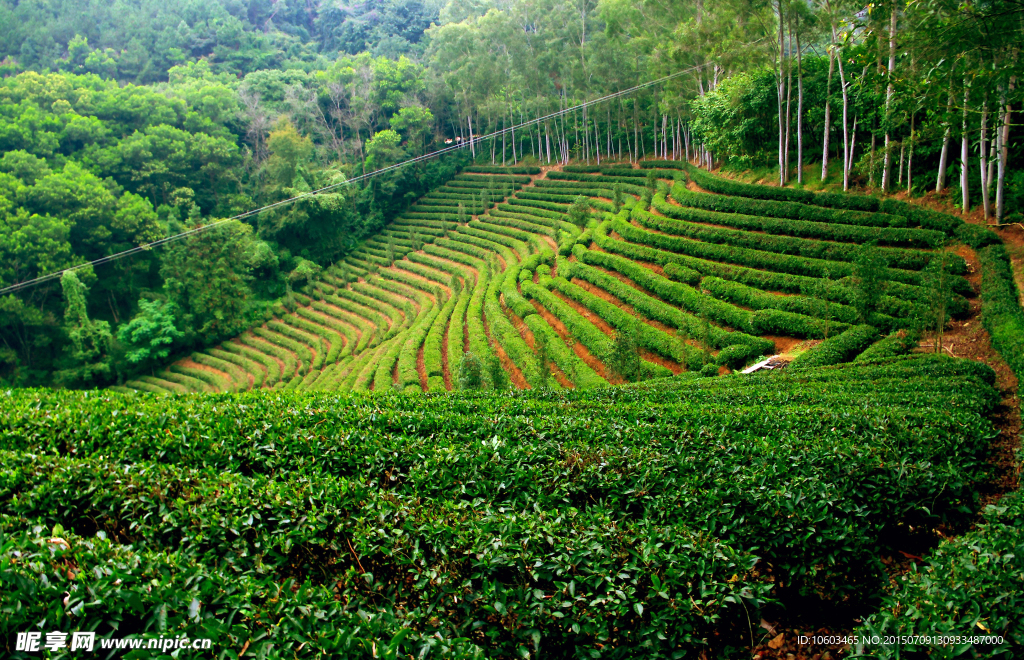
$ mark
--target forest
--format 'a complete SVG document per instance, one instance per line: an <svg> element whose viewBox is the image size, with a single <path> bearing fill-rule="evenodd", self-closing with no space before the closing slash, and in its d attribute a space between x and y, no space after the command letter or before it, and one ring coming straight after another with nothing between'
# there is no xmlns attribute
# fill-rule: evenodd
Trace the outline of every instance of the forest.
<svg viewBox="0 0 1024 660"><path fill-rule="evenodd" d="M2 199L0 288L96 259L434 151L450 140L467 141L665 75L683 73L658 85L461 150L245 219L195 239L218 263L199 298L188 284L201 266L194 250L168 247L80 272L78 315L56 282L0 297L0 378L9 383L84 386L120 382L170 355L222 340L263 317L267 307L382 228L415 199L468 163L509 164L679 157L696 159L707 167L775 168L779 183L924 193L939 190L963 211L979 207L996 222L1015 222L1024 194L1012 109L1019 99L1021 11L1013 4L796 2L661 3L614 0L431 3L412 0L301 5L283 2L174 2L91 4L74 13L55 3L0 3ZM157 334L156 346L143 346L130 338L132 322Z"/></svg>
<svg viewBox="0 0 1024 660"><path fill-rule="evenodd" d="M0 613L0 655L19 659L75 654L60 631L112 640L206 639L221 658L741 658L793 660L1020 657L1024 646L1024 535L1018 382L1024 375L1024 162L1021 143L1023 6L1018 2L791 0L142 0L110 3L0 0Z"/></svg>

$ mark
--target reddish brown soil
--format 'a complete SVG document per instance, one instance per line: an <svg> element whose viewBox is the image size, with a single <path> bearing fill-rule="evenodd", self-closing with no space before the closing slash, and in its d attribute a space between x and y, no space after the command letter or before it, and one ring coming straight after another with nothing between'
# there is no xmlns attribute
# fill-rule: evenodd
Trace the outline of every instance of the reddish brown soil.
<svg viewBox="0 0 1024 660"><path fill-rule="evenodd" d="M283 361L272 355L266 349L263 352L274 359L280 364L282 372L282 380L286 379L290 379L296 375L298 371L300 361L297 354L293 351L285 347L267 341L267 340L253 334L249 336L250 339L273 348L271 350L277 349L285 352L292 356L296 364L296 372L291 374L285 373Z"/></svg>
<svg viewBox="0 0 1024 660"><path fill-rule="evenodd" d="M674 374L678 374L684 372L685 368L677 362L654 353L646 349L641 349L639 350L641 358L649 362L658 364L670 370Z"/></svg>
<svg viewBox="0 0 1024 660"><path fill-rule="evenodd" d="M427 381L427 375L425 367L424 353L425 349L425 341L419 345L417 360L417 371L422 391L426 392L428 388Z"/></svg>
<svg viewBox="0 0 1024 660"><path fill-rule="evenodd" d="M231 383L236 382L229 374L213 367L195 362L191 357L187 357L178 361L177 364L181 366L206 372L222 378Z"/></svg>
<svg viewBox="0 0 1024 660"><path fill-rule="evenodd" d="M615 337L615 329L600 317L584 306L576 301L569 298L557 290L552 290L552 294L561 299L561 300L583 316L600 330L610 337Z"/></svg>
<svg viewBox="0 0 1024 660"><path fill-rule="evenodd" d="M423 292L432 299L435 299L433 292L434 287L440 287L446 294L451 295L451 289L446 285L422 276L417 273L400 268L402 261L396 261L396 265L392 270L401 271L402 276L411 278L425 283L430 286L430 291Z"/></svg>
<svg viewBox="0 0 1024 660"><path fill-rule="evenodd" d="M474 279L479 276L478 270L474 267L452 260L432 254L424 253L424 255L435 261L446 263L458 269L472 273ZM464 274L462 278L464 285L467 284L467 279Z"/></svg>
<svg viewBox="0 0 1024 660"><path fill-rule="evenodd" d="M593 356L584 344L574 339L564 324L548 310L535 300L530 300L532 304L541 316L556 332L567 346L571 345L574 353L596 372L612 384L618 384L623 381L611 373L600 360Z"/></svg>
<svg viewBox="0 0 1024 660"><path fill-rule="evenodd" d="M331 323L343 325L351 330L355 335L355 339L353 344L353 348L358 345L362 337L362 332L358 326L347 321L332 317L329 317L316 309L308 308L316 315L325 319L325 323L320 324L327 328L326 322L328 319ZM341 335L343 341L347 346L349 340L343 335ZM344 310L331 306L332 308L337 309L342 313L349 313Z"/></svg>
<svg viewBox="0 0 1024 660"><path fill-rule="evenodd" d="M798 338L785 336L762 335L763 338L772 341L775 346L775 350L776 354L781 354L789 352L796 346L804 342L804 340Z"/></svg>
<svg viewBox="0 0 1024 660"><path fill-rule="evenodd" d="M672 336L676 335L676 329L670 327L659 321L647 318L639 313L631 306L625 303L612 294L583 280L577 278L573 278L572 283L605 300L617 306L621 309L647 324Z"/></svg>
<svg viewBox="0 0 1024 660"><path fill-rule="evenodd" d="M449 362L448 357L449 334L450 324L450 318L449 322L446 326L443 334L441 350L442 356L442 375L445 384L445 388L450 391L453 389Z"/></svg>
<svg viewBox="0 0 1024 660"><path fill-rule="evenodd" d="M504 370L509 374L510 380L517 389L530 389L529 385L521 371L509 357L499 342L495 341L491 335L485 313L483 320L484 331L488 341L499 360Z"/></svg>

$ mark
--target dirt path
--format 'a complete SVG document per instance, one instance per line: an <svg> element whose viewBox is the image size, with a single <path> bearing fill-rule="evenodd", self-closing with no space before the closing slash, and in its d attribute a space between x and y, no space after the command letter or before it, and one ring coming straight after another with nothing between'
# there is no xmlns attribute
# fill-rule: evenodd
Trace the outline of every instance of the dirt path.
<svg viewBox="0 0 1024 660"><path fill-rule="evenodd" d="M479 276L479 272L477 268L452 260L432 254L423 252L424 256L442 263L445 263L450 265L461 271L468 271L473 274L472 275L475 281ZM464 287L468 284L466 273L464 272L460 277L462 279Z"/></svg>
<svg viewBox="0 0 1024 660"><path fill-rule="evenodd" d="M509 357L500 343L494 340L490 332L489 325L486 318L486 314L484 314L483 323L484 331L488 341L498 358L503 368L509 375L511 381L517 389L530 389L529 385L520 369Z"/></svg>
<svg viewBox="0 0 1024 660"><path fill-rule="evenodd" d="M650 326L662 331L673 336L676 334L676 329L656 320L648 318L638 312L631 306L625 303L620 299L603 289L578 278L573 278L572 283L614 305Z"/></svg>
<svg viewBox="0 0 1024 660"><path fill-rule="evenodd" d="M195 362L191 357L187 357L176 362L179 366L209 373L219 378L222 378L229 383L237 383L237 381L229 374L213 367ZM218 391L221 391L218 386Z"/></svg>
<svg viewBox="0 0 1024 660"><path fill-rule="evenodd" d="M556 317L536 300L529 300L537 312L555 331L567 346L571 346L574 353L596 372L612 384L618 384L622 382L617 376L613 376L608 368L600 360L595 357L583 343L573 338L567 327Z"/></svg>
<svg viewBox="0 0 1024 660"><path fill-rule="evenodd" d="M359 327L352 323L338 318L329 316L311 307L310 311L324 319L334 323L343 325L355 334L355 338L352 345L353 350L358 345L362 338L362 332ZM343 342L347 345L348 339L343 335L341 335ZM333 309L337 309L342 313L349 313L343 310L330 305Z"/></svg>
<svg viewBox="0 0 1024 660"><path fill-rule="evenodd" d="M286 347L269 341L263 338L253 335L256 339L287 353L295 360L296 365L296 369L295 373L288 376L289 379L298 374L301 367L302 360L301 360L296 352ZM283 336L278 333L264 326L264 329L278 336Z"/></svg>
<svg viewBox="0 0 1024 660"><path fill-rule="evenodd" d="M240 338L236 337L231 340L233 342L248 349L257 351L276 362L282 379L284 378L285 370L285 366L283 360L265 350L258 349L251 345L241 341ZM253 334L248 332L243 335L244 336L251 341L253 340L264 343L260 338ZM267 375L269 376L269 370Z"/></svg>
<svg viewBox="0 0 1024 660"><path fill-rule="evenodd" d="M421 389L424 393L428 389L424 355L425 349L425 341L420 343L418 350L416 363L417 373L419 378Z"/></svg>
<svg viewBox="0 0 1024 660"><path fill-rule="evenodd" d="M400 271L404 277L405 276L415 279L429 285L434 289L439 288L443 290L449 297L452 293L450 287L434 280L429 279L417 273L403 269L399 267L400 262L396 261L396 265L393 270ZM436 301L436 298L432 292L419 290Z"/></svg>
<svg viewBox="0 0 1024 660"><path fill-rule="evenodd" d="M453 390L450 366L448 358L449 332L451 324L451 315L445 326L443 334L441 349L442 367L442 373L446 389L449 391Z"/></svg>

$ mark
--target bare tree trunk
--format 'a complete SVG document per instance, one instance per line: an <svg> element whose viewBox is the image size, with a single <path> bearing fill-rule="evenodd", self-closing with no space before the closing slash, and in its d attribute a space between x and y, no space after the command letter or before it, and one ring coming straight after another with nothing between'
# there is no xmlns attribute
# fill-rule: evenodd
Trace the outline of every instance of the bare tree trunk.
<svg viewBox="0 0 1024 660"><path fill-rule="evenodd" d="M547 164L550 165L551 161L551 144L549 123L545 122L545 134L546 156Z"/></svg>
<svg viewBox="0 0 1024 660"><path fill-rule="evenodd" d="M777 86L778 140L779 185L783 186L786 181L785 144L783 110L782 104L785 91L784 62L784 14L782 0L778 0L778 26L779 61L777 73Z"/></svg>
<svg viewBox="0 0 1024 660"><path fill-rule="evenodd" d="M900 151L900 155L898 169L898 185L902 185L903 175L903 169L905 153L906 146L905 143L901 142Z"/></svg>
<svg viewBox="0 0 1024 660"><path fill-rule="evenodd" d="M850 140L848 120L849 104L849 97L842 60L841 50L837 55L843 99L843 122L844 144L843 185L844 192L849 189L850 169L850 164L852 161L852 147Z"/></svg>
<svg viewBox="0 0 1024 660"><path fill-rule="evenodd" d="M595 137L595 153L598 165L600 165L601 159L600 151L599 147L600 139L600 135L598 125L596 118L594 119Z"/></svg>
<svg viewBox="0 0 1024 660"><path fill-rule="evenodd" d="M980 126L980 139L979 146L980 168L980 181L982 198L983 212L986 221L990 216L990 205L987 174L988 157L987 150L987 130L988 108L988 99L986 93L983 103Z"/></svg>
<svg viewBox="0 0 1024 660"><path fill-rule="evenodd" d="M947 162L948 147L951 136L951 123L949 120L949 115L951 111L953 98L953 79L951 75L946 112L946 117L945 128L938 169L936 185L936 192L940 192L945 186L945 181Z"/></svg>
<svg viewBox="0 0 1024 660"><path fill-rule="evenodd" d="M828 174L830 125L831 120L830 113L830 105L831 83L836 58L834 53L831 49L829 52L829 71L827 79L824 120L822 165L821 180L825 181Z"/></svg>
<svg viewBox="0 0 1024 660"><path fill-rule="evenodd" d="M887 191L891 181L891 161L890 146L892 142L890 121L891 103L894 92L893 75L895 66L897 13L894 1L891 6L890 16L889 43L889 59L887 73L888 81L886 94L885 115L886 128L884 139L884 154L882 184L883 193Z"/></svg>
<svg viewBox="0 0 1024 660"><path fill-rule="evenodd" d="M1003 124L1002 129L999 133L998 166L996 193L996 222L1001 224L1005 216L1005 199L1004 190L1005 178L1008 162L1008 145L1011 120L1011 107L1008 100L1007 86L1003 86L1001 90L1002 96L1001 103L1003 110ZM1011 92L1014 86L1015 79L1011 77L1008 87Z"/></svg>
<svg viewBox="0 0 1024 660"><path fill-rule="evenodd" d="M912 162L916 136L915 133L915 124L916 112L911 114L911 129L910 142L908 150L907 175L907 190L908 196L911 192L912 186Z"/></svg>
<svg viewBox="0 0 1024 660"><path fill-rule="evenodd" d="M962 212L965 216L970 210L969 195L968 161L969 153L968 114L969 92L968 79L964 78L964 104L962 118L961 161L960 159L962 199Z"/></svg>
<svg viewBox="0 0 1024 660"><path fill-rule="evenodd" d="M803 184L803 171L802 167L803 161L802 136L803 96L802 75L802 57L799 33L799 18L797 18L795 37L796 35L797 65L798 98L797 121L797 179L799 184Z"/></svg>
<svg viewBox="0 0 1024 660"><path fill-rule="evenodd" d="M475 144L471 113L467 115L469 130L470 145L471 153L474 162L476 157L475 148Z"/></svg>
<svg viewBox="0 0 1024 660"><path fill-rule="evenodd" d="M785 180L788 184L790 177L790 139L792 127L791 110L792 84L792 55L793 33L793 20L791 14L789 18L789 34L788 36L789 56L787 60L786 109L785 150Z"/></svg>
<svg viewBox="0 0 1024 660"><path fill-rule="evenodd" d="M998 151L998 143L999 125L998 127L999 114L997 110L996 116L996 124L993 128L993 135L989 147L989 155L987 167L987 173L986 180L988 184L990 198L994 191L993 187L995 179L995 169Z"/></svg>

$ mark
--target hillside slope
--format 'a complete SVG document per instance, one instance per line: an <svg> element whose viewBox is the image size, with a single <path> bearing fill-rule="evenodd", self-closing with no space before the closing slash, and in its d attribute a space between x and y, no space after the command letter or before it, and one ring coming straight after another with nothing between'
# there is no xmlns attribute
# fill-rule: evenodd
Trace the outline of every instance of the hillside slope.
<svg viewBox="0 0 1024 660"><path fill-rule="evenodd" d="M934 327L936 285L949 288L948 314L966 316L975 292L965 278L967 263L955 247L962 241L979 248L997 237L956 219L893 201L734 184L672 161L642 163L647 168L566 166L565 171L471 169L424 198L344 262L335 265L303 295L295 309L220 346L175 363L161 373L129 382L128 389L158 392L237 391L268 387L307 390L375 390L436 391L457 388L460 362L467 351L480 360L484 388L507 379L514 387L592 387L695 370L729 372L762 357L785 352L802 341L846 336L836 360L846 361L886 334L890 336L876 351L904 352L915 348L900 330ZM640 358L630 370L621 366L623 342ZM571 203L583 195L590 210L571 221ZM939 256L946 276L940 282L926 267ZM857 268L875 263L872 282ZM538 335L542 335L546 363L538 357ZM844 334L865 323L874 329ZM869 254L860 246L878 244Z"/></svg>

